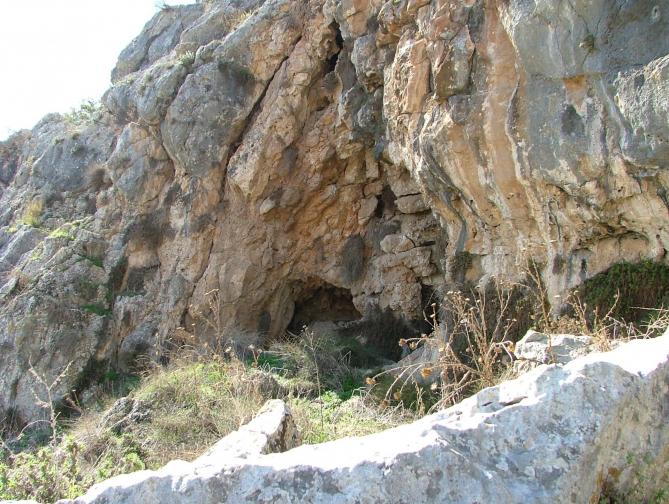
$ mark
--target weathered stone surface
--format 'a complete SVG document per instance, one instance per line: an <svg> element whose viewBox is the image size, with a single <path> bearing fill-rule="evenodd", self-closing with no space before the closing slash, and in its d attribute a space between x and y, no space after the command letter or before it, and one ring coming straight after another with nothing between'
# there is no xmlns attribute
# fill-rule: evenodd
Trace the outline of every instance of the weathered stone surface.
<svg viewBox="0 0 669 504"><path fill-rule="evenodd" d="M109 156L114 142L114 131L104 125L89 125L81 129L74 130L61 123L55 122L59 127L57 135L52 138L52 142L32 164L30 183L36 188L47 194L54 192L59 193L78 193L86 190L90 184L91 172L101 166Z"/></svg>
<svg viewBox="0 0 669 504"><path fill-rule="evenodd" d="M414 243L407 237L403 235L397 234L386 235L381 241L380 244L382 250L387 253L400 253L405 252L415 247Z"/></svg>
<svg viewBox="0 0 669 504"><path fill-rule="evenodd" d="M652 61L642 68L619 73L614 83L616 91L614 99L620 110L625 126L622 147L626 158L639 165L655 165L666 168L669 158L669 125L666 115L662 113L669 107L669 56L664 56Z"/></svg>
<svg viewBox="0 0 669 504"><path fill-rule="evenodd" d="M110 277L100 265L106 246L99 236L83 228L67 227L52 236L36 235L42 237L38 245L11 269L3 274L3 300L4 309L0 315L0 368L4 371L0 377L0 385L5 393L0 394L0 410L5 411L12 409L23 418L40 418L46 412L36 404L34 394L44 400L46 390L27 369L32 369L50 385L62 371L68 369L66 376L53 391L55 397L63 396L70 392L73 384L92 360L97 360L110 351L108 336L109 288Z"/></svg>
<svg viewBox="0 0 669 504"><path fill-rule="evenodd" d="M401 212L410 214L423 212L429 210L429 206L425 203L423 195L417 194L415 195L410 195L401 197L397 199L397 204L398 208Z"/></svg>
<svg viewBox="0 0 669 504"><path fill-rule="evenodd" d="M140 120L147 124L158 125L165 116L167 109L171 104L184 80L191 70L195 62L190 62L183 57L179 59L167 56L154 64L139 76L125 79L115 83L103 96L102 101L110 112L122 122L136 121Z"/></svg>
<svg viewBox="0 0 669 504"><path fill-rule="evenodd" d="M223 440L211 453L190 464L175 461L156 472L141 472L114 478L98 485L74 502L91 504L159 502L163 503L322 502L551 502L556 503L597 502L605 483L620 492L639 484L634 467L627 464L624 453L646 458L645 474L649 495L666 475L669 464L666 448L669 438L665 420L669 412L666 400L669 380L669 333L656 339L634 341L606 354L592 354L563 365L544 365L515 380L485 390L455 406L414 423L362 438L345 439L320 445L299 447L284 453L269 455L242 454L244 461L217 453L237 454L238 438L255 436L243 430ZM227 446L233 438L234 447Z"/></svg>
<svg viewBox="0 0 669 504"><path fill-rule="evenodd" d="M236 431L225 437L192 463L198 466L220 466L222 460L241 459L250 458L257 455L283 452L298 446L300 442L300 436L295 425L290 409L282 400L274 399L266 403L253 420Z"/></svg>
<svg viewBox="0 0 669 504"><path fill-rule="evenodd" d="M26 226L22 226L13 233L6 233L3 237L3 247L0 256L0 273L10 274L12 269L24 258L25 254L31 253L36 246L44 239L45 233L41 230Z"/></svg>
<svg viewBox="0 0 669 504"><path fill-rule="evenodd" d="M168 110L161 129L167 151L188 174L201 175L216 167L228 157L230 147L237 143L252 110L281 63L291 52L294 44L300 36L304 14L299 6L291 9L291 3L285 0L268 0L253 17L253 22L245 23L227 37L213 52L212 61L204 64L186 79Z"/></svg>
<svg viewBox="0 0 669 504"><path fill-rule="evenodd" d="M101 419L100 424L100 429L108 429L119 435L130 426L134 424L148 420L150 416L150 408L144 401L124 397L117 400Z"/></svg>
<svg viewBox="0 0 669 504"><path fill-rule="evenodd" d="M12 181L20 165L22 150L23 147L30 138L30 131L24 130L14 134L5 141L0 143L0 189L4 190Z"/></svg>
<svg viewBox="0 0 669 504"><path fill-rule="evenodd" d="M432 77L436 95L439 99L444 100L454 95L465 91L468 86L471 73L471 65L475 47L471 39L468 27L464 26L451 38L447 47L444 43L436 43L433 49Z"/></svg>
<svg viewBox="0 0 669 504"><path fill-rule="evenodd" d="M200 48L213 41L220 40L227 34L232 32L243 19L262 5L265 0L226 0L215 3L195 22L186 28L181 35L176 51L181 54L190 51L195 52Z"/></svg>
<svg viewBox="0 0 669 504"><path fill-rule="evenodd" d="M515 346L514 355L518 360L514 362L514 371L523 372L543 364L548 364L552 363L565 364L578 357L584 356L595 350L593 338L589 336L577 336L565 334L545 334L530 330Z"/></svg>
<svg viewBox="0 0 669 504"><path fill-rule="evenodd" d="M147 67L168 53L179 42L181 34L185 28L191 25L199 18L203 11L203 6L199 4L170 7L170 6L161 9L147 24L140 35L132 41L130 45L124 49L119 58L118 62L111 75L112 82L116 82L128 75L139 70Z"/></svg>

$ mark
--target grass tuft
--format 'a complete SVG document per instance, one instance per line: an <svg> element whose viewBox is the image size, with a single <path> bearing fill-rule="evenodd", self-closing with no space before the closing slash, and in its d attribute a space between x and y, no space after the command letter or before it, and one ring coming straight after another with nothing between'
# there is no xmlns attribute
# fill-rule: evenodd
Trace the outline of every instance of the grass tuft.
<svg viewBox="0 0 669 504"><path fill-rule="evenodd" d="M44 205L42 201L38 199L33 199L26 207L19 221L19 225L20 224L36 228L40 227L41 223L42 215L44 209Z"/></svg>

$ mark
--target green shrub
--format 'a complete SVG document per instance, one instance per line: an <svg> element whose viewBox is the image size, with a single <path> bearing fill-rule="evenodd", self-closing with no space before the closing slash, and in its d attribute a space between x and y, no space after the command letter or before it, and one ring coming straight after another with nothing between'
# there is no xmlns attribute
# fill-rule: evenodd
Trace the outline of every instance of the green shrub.
<svg viewBox="0 0 669 504"><path fill-rule="evenodd" d="M259 368L283 376L289 375L291 373L291 369L288 364L281 355L273 352L263 352L258 354L255 360L250 356L247 360L247 364L254 365Z"/></svg>
<svg viewBox="0 0 669 504"><path fill-rule="evenodd" d="M118 475L146 469L141 448L134 436L130 435L123 435L117 436L109 433L105 438L104 449L97 457L97 462L94 467L94 477L96 481L101 481Z"/></svg>
<svg viewBox="0 0 669 504"><path fill-rule="evenodd" d="M196 57L196 54L192 51L188 51L184 53L180 55L179 54L178 60L181 64L187 67L188 67L192 66L195 61Z"/></svg>
<svg viewBox="0 0 669 504"><path fill-rule="evenodd" d="M616 264L606 271L595 276L585 282L579 290L579 297L587 306L590 310L595 311L602 316L610 311L612 317L632 323L642 323L652 312L651 308L669 307L669 268L666 264L646 260L638 263L623 262Z"/></svg>
<svg viewBox="0 0 669 504"><path fill-rule="evenodd" d="M71 241L75 239L75 236L71 232L70 228L67 226L62 226L52 231L49 235L50 238L62 238Z"/></svg>
<svg viewBox="0 0 669 504"><path fill-rule="evenodd" d="M44 247L42 243L40 243L33 249L30 255L29 260L32 261L39 261L42 259L44 252Z"/></svg>
<svg viewBox="0 0 669 504"><path fill-rule="evenodd" d="M100 102L93 100L88 100L81 103L81 105L77 108L63 115L65 120L70 126L84 126L95 122L99 120L102 113L103 107Z"/></svg>
<svg viewBox="0 0 669 504"><path fill-rule="evenodd" d="M104 267L103 258L90 256L86 255L82 255L83 258L87 260L96 267L104 269Z"/></svg>
<svg viewBox="0 0 669 504"><path fill-rule="evenodd" d="M107 307L100 304L87 304L82 307L83 311L94 314L100 316L107 316L111 314L111 310Z"/></svg>
<svg viewBox="0 0 669 504"><path fill-rule="evenodd" d="M82 447L71 437L66 437L59 447L44 446L32 452L28 451L15 454L5 454L4 459L0 463L0 499L26 500L30 499L42 502L54 502L60 499L72 499L83 493L92 481L85 476L81 469L79 461L79 453Z"/></svg>

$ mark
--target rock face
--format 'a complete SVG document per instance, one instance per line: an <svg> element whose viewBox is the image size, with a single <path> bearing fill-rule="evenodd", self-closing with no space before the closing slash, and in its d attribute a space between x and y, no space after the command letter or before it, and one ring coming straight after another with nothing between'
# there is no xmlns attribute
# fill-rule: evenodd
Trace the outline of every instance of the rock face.
<svg viewBox="0 0 669 504"><path fill-rule="evenodd" d="M31 131L22 131L0 145L0 416L24 421L39 416L32 392L42 393L27 369L32 367L50 383L69 362L73 362L56 395L87 387L107 365L128 367L140 353L157 357L170 339L215 345L229 339L245 345L313 321L348 321L348 331L365 331L369 344L384 345L387 332L373 329L394 324L403 337L421 331L422 310L435 291L461 281L483 282L492 275L516 277L528 257L539 262L551 297L621 260L662 259L669 240L667 188L669 1L419 0L220 0L160 11L121 55L100 113L88 118L48 115Z"/></svg>
<svg viewBox="0 0 669 504"><path fill-rule="evenodd" d="M314 446L303 446L278 455L250 455L243 461L226 451L216 458L212 453L192 463L173 462L156 472L145 471L113 478L94 487L75 504L143 503L148 502L179 503L307 502L311 503L380 502L395 503L418 502L539 502L552 503L599 502L602 490L627 492L642 473L648 497L665 483L669 468L667 416L669 412L669 332L660 338L630 342L607 354L592 354L563 365L543 365L517 379L483 391L453 407L409 425L362 438L351 438Z"/></svg>

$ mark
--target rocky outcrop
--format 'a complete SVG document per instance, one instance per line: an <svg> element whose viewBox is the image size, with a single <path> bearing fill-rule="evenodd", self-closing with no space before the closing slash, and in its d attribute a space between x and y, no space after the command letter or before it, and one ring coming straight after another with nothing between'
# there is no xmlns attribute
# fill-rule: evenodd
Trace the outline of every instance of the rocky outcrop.
<svg viewBox="0 0 669 504"><path fill-rule="evenodd" d="M58 396L94 383L104 366L130 366L139 353L158 357L170 339L217 346L230 339L244 346L316 320L344 322L342 330L364 337L367 344L397 349L396 339L422 332L423 307L439 289L461 281L484 282L492 275L517 278L529 257L539 264L551 298L620 260L663 259L667 241L667 104L668 2L440 0L221 0L160 11L121 55L100 112L91 117L47 116L30 132L21 132L0 145L0 415L26 421L40 415L31 390L40 388L26 370L32 366L49 384L70 361L70 373L56 391Z"/></svg>
<svg viewBox="0 0 669 504"><path fill-rule="evenodd" d="M517 270L521 258L535 257L547 265L543 275L553 295L603 269L619 258L663 257L667 238L660 229L648 234L656 215L666 220L667 208L662 199L667 158L633 155L638 149L656 152L648 138L665 138L666 115L661 127L652 116L641 113L631 96L630 79L652 71L658 84L649 83L650 94L662 93L661 74L668 48L663 44L638 45L643 37L663 37L669 28L665 18L667 5L661 3L587 2L471 2L415 2L416 28L405 28L415 21L404 4L387 3L384 19L389 32L399 38L392 77L384 88L384 115L389 123L389 151L395 163L407 165L448 227L451 253L463 250L474 255L475 276ZM643 117L644 124L634 127L632 122ZM638 90L648 84L637 78Z"/></svg>
<svg viewBox="0 0 669 504"><path fill-rule="evenodd" d="M635 495L649 496L667 482L669 432L665 422L669 409L669 332L657 339L632 341L607 354L591 354L564 365L543 365L515 380L484 390L455 406L411 424L366 437L345 439L320 445L299 447L284 453L269 455L249 455L243 462L225 450L218 458L210 454L190 464L174 461L158 471L120 476L97 485L74 503L90 504L159 502L163 503L322 502L468 502L598 502L603 491L624 493L634 487Z"/></svg>
<svg viewBox="0 0 669 504"><path fill-rule="evenodd" d="M118 63L111 73L111 82L116 83L128 75L147 68L172 50L184 35L184 30L190 27L198 21L203 14L203 6L198 4L172 7L167 5L161 8L161 14L153 17L146 25L141 34L130 43L120 54Z"/></svg>

